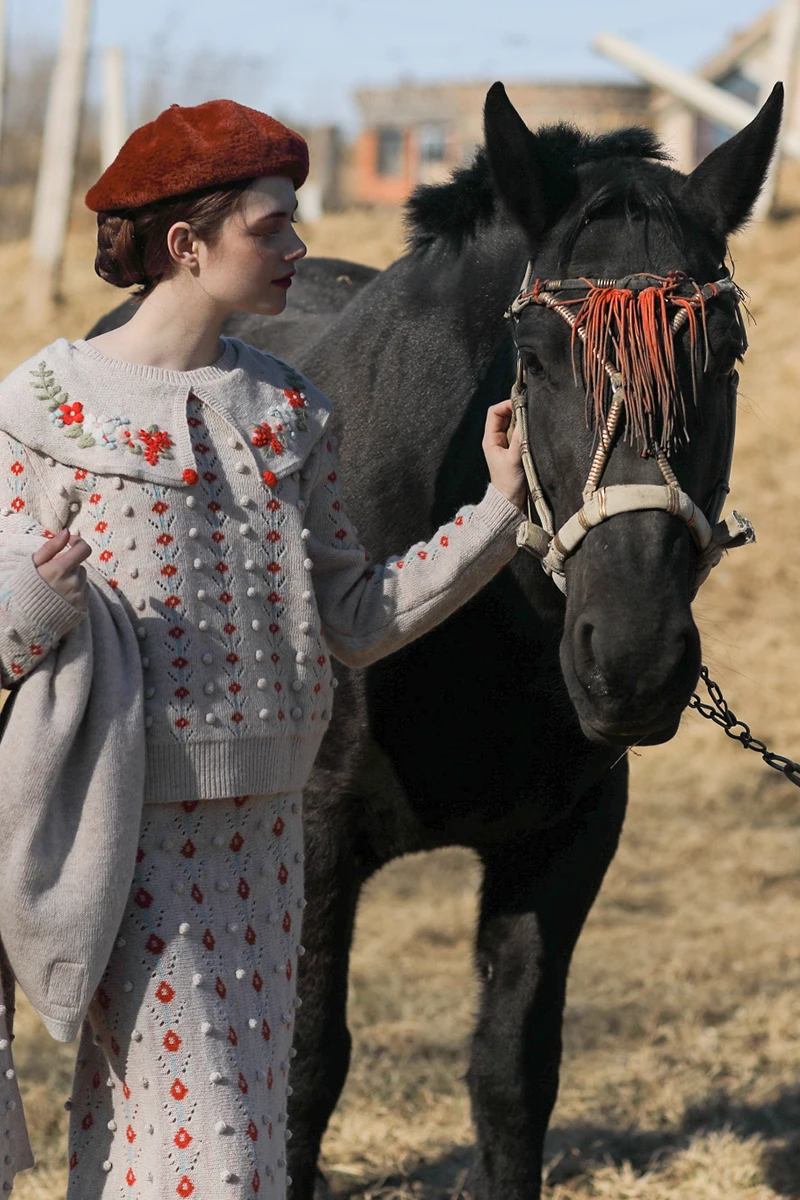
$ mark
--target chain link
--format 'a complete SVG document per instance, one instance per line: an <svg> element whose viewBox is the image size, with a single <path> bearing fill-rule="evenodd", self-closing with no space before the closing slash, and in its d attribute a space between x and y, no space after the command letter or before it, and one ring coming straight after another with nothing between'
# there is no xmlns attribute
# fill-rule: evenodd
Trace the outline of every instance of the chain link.
<svg viewBox="0 0 800 1200"><path fill-rule="evenodd" d="M703 717L723 728L727 736L737 741L746 749L752 750L759 754L767 765L783 773L788 780L796 786L800 788L800 764L769 750L765 743L752 735L749 726L737 717L729 707L718 684L709 677L708 669L703 664L701 668L700 677L705 685L712 703L704 703L696 692L691 697L688 707L695 710Z"/></svg>

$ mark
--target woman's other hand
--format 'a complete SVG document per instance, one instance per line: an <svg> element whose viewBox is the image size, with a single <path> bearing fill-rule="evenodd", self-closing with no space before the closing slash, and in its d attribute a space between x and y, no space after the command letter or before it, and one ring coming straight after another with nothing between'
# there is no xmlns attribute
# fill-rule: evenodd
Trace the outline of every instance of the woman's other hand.
<svg viewBox="0 0 800 1200"><path fill-rule="evenodd" d="M488 408L482 448L489 468L491 481L495 488L520 509L525 509L526 481L520 451L519 425L515 426L514 432L509 445L507 433L511 422L512 407L509 399Z"/></svg>
<svg viewBox="0 0 800 1200"><path fill-rule="evenodd" d="M80 611L85 611L88 604L88 585L85 568L81 565L91 554L91 548L78 533L71 533L69 529L64 529L44 542L42 546L33 556L33 562L42 578L64 599Z"/></svg>

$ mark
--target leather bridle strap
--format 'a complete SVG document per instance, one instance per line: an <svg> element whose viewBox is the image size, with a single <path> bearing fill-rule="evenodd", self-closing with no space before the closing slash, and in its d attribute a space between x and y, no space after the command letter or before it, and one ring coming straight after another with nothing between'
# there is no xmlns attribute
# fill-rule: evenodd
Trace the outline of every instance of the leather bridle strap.
<svg viewBox="0 0 800 1200"><path fill-rule="evenodd" d="M694 594L727 549L755 541L753 526L735 510L725 522L718 519L727 490L733 446L733 432L728 443L724 476L716 490L708 517L681 488L662 447L650 448L665 481L663 485L633 484L599 486L617 437L625 403L625 384L619 372L605 357L601 361L610 382L612 396L607 416L598 434L598 443L583 491L583 506L556 531L552 512L540 482L530 444L527 408L527 370L518 350L516 376L511 395L512 421L509 438L515 424L519 426L521 454L528 490L528 519L521 524L517 537L518 545L535 555L561 591L566 591L565 561L574 554L590 530L622 512L661 510L684 521L699 552L694 584ZM585 330L578 323L576 314L563 301L563 293L596 287L641 290L659 277L646 274L631 276L619 281L578 279L533 281L533 263L529 263L520 291L507 314L516 322L527 305L538 304L552 309L585 341ZM700 287L689 280L682 281L694 289L690 302L702 303L728 291L739 297L739 288L730 278ZM681 307L670 325L673 337L688 319L688 309ZM732 386L736 385L735 371Z"/></svg>

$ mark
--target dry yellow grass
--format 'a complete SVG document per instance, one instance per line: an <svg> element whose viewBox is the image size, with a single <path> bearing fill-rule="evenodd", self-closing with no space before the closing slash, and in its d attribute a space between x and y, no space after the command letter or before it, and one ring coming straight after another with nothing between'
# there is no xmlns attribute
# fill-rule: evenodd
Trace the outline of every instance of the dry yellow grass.
<svg viewBox="0 0 800 1200"><path fill-rule="evenodd" d="M634 759L631 809L622 845L576 953L569 995L562 1090L548 1146L551 1171L548 1200L774 1200L800 1196L800 965L794 932L800 912L800 794L694 715L688 714L676 740ZM361 907L353 965L350 1013L355 1042L353 1071L326 1141L325 1158L340 1193L368 1200L441 1200L462 1195L471 1137L463 1074L476 990L470 960L478 869L469 853L450 850L396 862L373 881ZM750 290L755 319L743 384L732 499L758 526L759 545L731 556L705 587L696 605L711 670L756 731L785 752L800 758L800 703L795 692L800 594L794 515L800 505L800 445L797 259L800 255L800 215L737 239L737 278ZM17 1053L40 1166L18 1182L20 1200L53 1200L63 1194L64 1124L72 1048L55 1046L26 1008L21 1012ZM119 296L91 277L91 233L76 230L68 257L67 305L54 326L31 331L19 317L25 247L0 246L0 371L9 368L54 334L78 335ZM397 218L343 213L308 232L312 250L385 265L401 245Z"/></svg>

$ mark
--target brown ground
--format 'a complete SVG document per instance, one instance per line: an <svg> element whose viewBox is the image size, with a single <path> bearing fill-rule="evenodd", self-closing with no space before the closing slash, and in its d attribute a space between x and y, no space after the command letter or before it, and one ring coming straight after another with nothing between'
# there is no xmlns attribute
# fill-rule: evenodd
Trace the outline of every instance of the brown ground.
<svg viewBox="0 0 800 1200"><path fill-rule="evenodd" d="M551 1200L768 1200L800 1196L800 967L795 930L800 916L800 793L691 713L674 742L634 758L632 805L623 843L576 953L569 995L562 1089L550 1139ZM471 1133L462 1077L476 993L470 958L478 873L470 854L453 850L398 862L374 880L362 905L353 965L350 1013L355 1043L353 1072L326 1142L325 1159L341 1194L368 1200L458 1200L466 1174ZM756 322L744 377L732 499L758 526L759 544L731 556L704 588L696 607L712 672L760 736L800 759L800 701L795 693L800 586L794 514L800 504L800 370L798 270L800 215L794 214L737 240L737 279L750 290ZM53 1044L27 1009L21 1015L17 1054L40 1167L19 1179L19 1200L53 1200L64 1193L64 1124L72 1048ZM120 296L91 276L91 233L78 229L69 248L66 307L48 328L28 329L20 317L26 247L0 246L0 370L7 370L55 334L77 335ZM360 212L327 218L309 234L313 250L384 265L400 248L398 220ZM787 200L800 199L800 186L788 189Z"/></svg>

